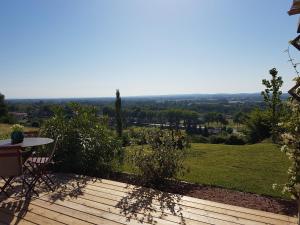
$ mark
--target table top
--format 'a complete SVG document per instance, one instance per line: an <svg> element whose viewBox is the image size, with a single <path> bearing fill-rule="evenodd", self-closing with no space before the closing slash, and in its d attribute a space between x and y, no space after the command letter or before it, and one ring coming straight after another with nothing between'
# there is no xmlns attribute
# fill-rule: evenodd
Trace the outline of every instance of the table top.
<svg viewBox="0 0 300 225"><path fill-rule="evenodd" d="M38 146L43 145L49 144L53 142L54 140L49 138L35 137L31 137L29 138L24 138L23 142L21 143L15 144L11 144L11 139L1 140L0 141L0 146L21 146L22 148Z"/></svg>

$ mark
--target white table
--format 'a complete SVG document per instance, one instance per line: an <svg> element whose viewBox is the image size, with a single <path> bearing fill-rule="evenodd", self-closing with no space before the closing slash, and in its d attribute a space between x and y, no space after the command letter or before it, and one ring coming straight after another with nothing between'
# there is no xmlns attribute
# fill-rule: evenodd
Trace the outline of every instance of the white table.
<svg viewBox="0 0 300 225"><path fill-rule="evenodd" d="M0 147L13 146L21 146L22 148L33 147L42 145L46 145L52 143L54 140L50 138L34 137L30 137L28 138L24 138L23 142L21 143L15 144L11 144L11 139L1 140L0 141Z"/></svg>

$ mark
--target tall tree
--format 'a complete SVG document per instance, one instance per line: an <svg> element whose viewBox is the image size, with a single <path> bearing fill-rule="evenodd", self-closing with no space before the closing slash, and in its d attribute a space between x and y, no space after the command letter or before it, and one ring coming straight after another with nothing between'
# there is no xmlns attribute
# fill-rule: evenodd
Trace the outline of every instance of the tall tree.
<svg viewBox="0 0 300 225"><path fill-rule="evenodd" d="M3 117L7 116L8 110L7 112L7 107L5 103L5 97L4 95L0 93L0 118Z"/></svg>
<svg viewBox="0 0 300 225"><path fill-rule="evenodd" d="M121 107L121 99L119 90L117 88L116 93L115 109L116 125L116 131L118 136L121 137L122 137L123 129L122 119L121 110L122 110Z"/></svg>
<svg viewBox="0 0 300 225"><path fill-rule="evenodd" d="M272 77L270 80L264 79L262 80L262 84L266 87L264 91L260 92L264 98L265 103L267 104L268 110L270 110L271 114L271 129L272 141L275 142L278 136L278 132L279 128L278 125L280 117L280 113L282 105L281 98L282 92L280 89L283 83L282 79L279 75L278 77L278 72L276 68L272 68L269 72Z"/></svg>

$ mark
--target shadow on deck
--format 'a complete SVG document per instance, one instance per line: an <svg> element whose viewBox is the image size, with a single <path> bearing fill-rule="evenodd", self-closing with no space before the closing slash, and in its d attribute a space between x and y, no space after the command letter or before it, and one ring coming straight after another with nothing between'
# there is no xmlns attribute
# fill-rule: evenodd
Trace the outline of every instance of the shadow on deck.
<svg viewBox="0 0 300 225"><path fill-rule="evenodd" d="M39 184L39 197L33 196L27 199L20 196L21 189L19 183L14 187L14 194L10 197L0 196L0 222L6 224L106 224L110 225L125 224L281 224L296 224L296 218L254 210L208 201L180 195L163 192L156 190L108 180L68 174L56 174L53 178L57 186L55 192L49 192L43 184Z"/></svg>

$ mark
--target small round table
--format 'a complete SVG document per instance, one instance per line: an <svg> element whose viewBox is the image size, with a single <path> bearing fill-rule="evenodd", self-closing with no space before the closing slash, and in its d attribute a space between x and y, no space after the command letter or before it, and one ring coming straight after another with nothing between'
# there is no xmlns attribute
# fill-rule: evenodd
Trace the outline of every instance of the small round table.
<svg viewBox="0 0 300 225"><path fill-rule="evenodd" d="M32 147L43 145L46 145L51 143L55 140L49 138L35 137L32 137L28 138L24 138L23 142L21 143L15 144L11 144L11 139L1 140L0 141L0 147L5 146L19 146L23 148Z"/></svg>

